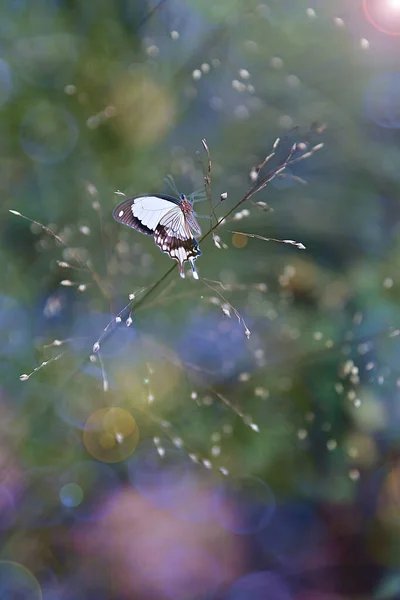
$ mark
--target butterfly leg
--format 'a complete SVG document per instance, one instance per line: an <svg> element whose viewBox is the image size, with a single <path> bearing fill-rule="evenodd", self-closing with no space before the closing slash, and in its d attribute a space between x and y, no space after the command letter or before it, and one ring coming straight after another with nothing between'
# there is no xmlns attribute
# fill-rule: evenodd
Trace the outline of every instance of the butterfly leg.
<svg viewBox="0 0 400 600"><path fill-rule="evenodd" d="M192 204L196 204L195 203L204 201L208 199L207 196L206 196L203 194L197 196L193 196L193 193L190 197L190 200Z"/></svg>
<svg viewBox="0 0 400 600"><path fill-rule="evenodd" d="M194 261L193 259L189 259L190 264L192 269L193 274L193 278L197 280L199 279L199 276L195 266Z"/></svg>
<svg viewBox="0 0 400 600"><path fill-rule="evenodd" d="M211 215L198 215L194 210L193 213L194 214L196 218L200 218L209 219L209 220L213 218L212 217Z"/></svg>

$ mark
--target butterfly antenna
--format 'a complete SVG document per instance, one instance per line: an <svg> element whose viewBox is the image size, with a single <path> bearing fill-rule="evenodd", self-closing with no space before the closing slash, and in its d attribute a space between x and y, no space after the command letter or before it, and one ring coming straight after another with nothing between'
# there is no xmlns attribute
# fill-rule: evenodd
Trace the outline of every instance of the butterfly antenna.
<svg viewBox="0 0 400 600"><path fill-rule="evenodd" d="M180 193L171 174L168 174L163 180L169 187L172 191L178 198L180 197Z"/></svg>
<svg viewBox="0 0 400 600"><path fill-rule="evenodd" d="M206 191L205 193L204 187L201 188L195 191L190 195L193 196L200 196L198 195L206 196Z"/></svg>
<svg viewBox="0 0 400 600"><path fill-rule="evenodd" d="M207 199L207 196L205 192L204 188L201 189L196 191L191 194L190 194L189 198L192 204L195 204L193 203L198 202L203 201Z"/></svg>

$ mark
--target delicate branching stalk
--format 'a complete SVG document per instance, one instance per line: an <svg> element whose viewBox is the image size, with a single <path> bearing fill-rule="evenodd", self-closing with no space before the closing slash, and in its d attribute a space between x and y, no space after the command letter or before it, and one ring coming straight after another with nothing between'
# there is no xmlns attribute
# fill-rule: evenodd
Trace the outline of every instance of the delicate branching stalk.
<svg viewBox="0 0 400 600"><path fill-rule="evenodd" d="M92 183L88 182L86 187L89 194L93 198L91 206L94 211L98 216L100 230L101 244L103 250L104 262L107 270L108 261L109 257L107 247L108 249L107 238L104 228L103 217L101 205L97 198L98 194L96 187ZM110 302L111 304L111 298L109 298ZM110 303L110 309L112 306Z"/></svg>
<svg viewBox="0 0 400 600"><path fill-rule="evenodd" d="M19 377L21 381L26 381L33 375L44 368L49 364L58 360L65 354L65 351L55 356L45 361L44 361L31 372L28 374L25 373L20 375L20 377Z"/></svg>
<svg viewBox="0 0 400 600"><path fill-rule="evenodd" d="M202 277L202 281L204 282L211 283L218 285L225 291L231 291L232 289L230 283L228 288L226 284L224 284L220 281Z"/></svg>
<svg viewBox="0 0 400 600"><path fill-rule="evenodd" d="M85 267L78 267L69 263L65 261L56 260L57 264L60 268L72 269L76 271L83 271L87 272L89 268ZM69 246L68 249L70 250Z"/></svg>
<svg viewBox="0 0 400 600"><path fill-rule="evenodd" d="M200 238L199 242L202 242L211 234L230 216L245 202L250 199L256 194L266 187L268 184L285 170L289 164L291 165L311 156L323 147L323 143L315 146L309 151L297 158L291 159L297 147L296 143L292 147L289 154L283 162L258 181L258 178L245 195L221 218ZM149 296L153 294L156 289L166 280L176 267L176 265L172 265L164 274L161 278L154 283L134 307L137 312ZM279 143L279 137L275 142L273 148L273 152L267 156L261 164L263 167L274 156L274 152Z"/></svg>
<svg viewBox="0 0 400 600"><path fill-rule="evenodd" d="M323 144L318 144L297 158L292 158L299 146L294 144L285 160L260 179L259 175L265 166L273 157L280 141L278 137L273 146L272 151L258 166L253 169L251 179L253 184L244 196L232 207L226 213L222 218L218 219L215 213L215 208L212 204L211 191L211 170L212 166L210 152L206 140L201 140L207 155L207 167L204 172L204 178L206 194L210 202L211 216L214 216L216 221L204 235L200 238L199 242L203 241L225 222L240 206L266 187L272 180L282 174L288 166L310 157L318 150L323 147ZM108 383L101 357L99 353L103 339L110 331L113 324L121 322L123 314L129 309L129 315L126 321L128 327L132 322L132 314L137 312L155 292L176 268L175 263L152 285L148 288L144 288L139 292L145 292L141 298L135 303L135 294L130 295L130 301L106 327L101 335L93 345L92 352L98 356L103 376L103 387L106 392L108 388ZM71 250L64 240L48 227L26 216L15 210L10 210L11 213L36 225L53 237L58 243L69 249L73 258L83 269L88 271L104 296L109 300L111 299L110 292L105 283L88 262L82 260L79 255ZM223 295L203 279L203 283L214 291L223 301L227 307L226 311L232 310L239 322L243 324L246 336L250 338L250 331L239 312L231 305ZM295 245L301 249L302 244L289 240L277 240L256 235L237 232L236 233L250 237ZM44 362L31 373L21 375L21 380L25 380L38 370L62 356L62 354L54 358ZM70 264L60 261L59 265L66 269ZM93 355L89 355L82 364L86 363ZM221 195L220 204L224 200ZM121 191L116 193L124 195Z"/></svg>
<svg viewBox="0 0 400 600"><path fill-rule="evenodd" d="M253 422L249 416L244 414L242 410L238 407L230 402L227 398L218 392L213 388L208 388L213 395L214 395L236 414L242 419L242 421L254 431L259 432L259 428L257 424Z"/></svg>
<svg viewBox="0 0 400 600"><path fill-rule="evenodd" d="M88 339L85 337L86 338L80 337L76 337L78 338L69 338L61 340L57 339L54 339L51 343L43 345L43 348L58 347L67 343L73 342L79 340Z"/></svg>
<svg viewBox="0 0 400 600"><path fill-rule="evenodd" d="M232 234L241 235L249 238L253 238L265 241L270 241L282 243L292 245L298 248L299 249L304 250L305 246L300 242L294 241L295 240L282 239L268 238L260 235L247 233L243 232L227 230Z"/></svg>
<svg viewBox="0 0 400 600"><path fill-rule="evenodd" d="M213 232L212 236L213 238L214 245L219 249L228 249L228 245L221 239L221 237Z"/></svg>
<svg viewBox="0 0 400 600"><path fill-rule="evenodd" d="M290 179L294 181L303 185L307 185L308 182L300 177L289 173L282 173L278 176L283 179L283 178Z"/></svg>
<svg viewBox="0 0 400 600"><path fill-rule="evenodd" d="M202 143L203 147L206 152L207 156L207 165L205 169L203 166L204 185L207 198L209 203L210 211L210 231L212 228L212 218L214 217L216 222L218 222L217 216L216 216L214 208L212 201L211 182L212 165L210 152L207 143L205 139L202 139Z"/></svg>
<svg viewBox="0 0 400 600"><path fill-rule="evenodd" d="M101 370L103 385L103 391L106 392L108 391L109 387L108 377L107 376L103 360L100 351L97 351L97 355L99 362Z"/></svg>
<svg viewBox="0 0 400 600"><path fill-rule="evenodd" d="M268 155L266 157L258 166L252 168L250 172L250 178L253 183L254 183L258 180L259 174L261 171L265 166L275 155L275 151L278 146L280 142L280 138L277 138L274 143L272 147L272 152Z"/></svg>
<svg viewBox="0 0 400 600"><path fill-rule="evenodd" d="M248 339L250 337L251 333L246 324L243 318L239 312L220 292L207 282L204 278L200 278L204 284L215 292L221 299L225 304L225 308L222 304L221 308L226 316L230 316L230 312L229 309L231 309L235 315L239 323L243 325L245 334Z"/></svg>
<svg viewBox="0 0 400 600"><path fill-rule="evenodd" d="M70 251L72 257L77 263L81 265L82 269L90 273L94 282L96 283L102 295L110 301L112 296L108 286L90 264L89 262L82 260L80 256L70 248L66 242L57 234L53 230L41 223L22 214L18 211L9 208L9 212L39 227L53 238L62 246L66 248ZM62 261L60 266L64 268L69 264Z"/></svg>
<svg viewBox="0 0 400 600"><path fill-rule="evenodd" d="M98 353L101 347L102 342L109 332L112 326L117 325L122 322L122 317L129 309L129 314L125 321L127 328L132 324L132 317L133 305L137 295L143 292L147 288L143 288L136 292L129 295L129 301L120 311L115 318L114 318L107 324L102 333L95 343L93 345L93 352Z"/></svg>
<svg viewBox="0 0 400 600"><path fill-rule="evenodd" d="M259 432L260 430L257 424L255 423L250 415L244 413L238 406L234 404L227 398L214 389L213 387L205 386L204 391L212 396L215 396L218 400L222 402L239 417L245 425L251 428L254 432ZM166 360L175 366L181 369L184 367L187 369L204 374L213 374L216 372L205 369L176 357L175 357L174 353L170 352L164 350L163 355ZM179 438L183 444L183 439ZM197 397L197 392L195 396Z"/></svg>
<svg viewBox="0 0 400 600"><path fill-rule="evenodd" d="M180 435L172 428L171 423L160 418L147 407L145 411L139 407L136 408L148 419L158 426L162 430L164 435L178 448L184 448L191 461L196 464L200 464L207 469L213 469L225 476L229 475L228 469L223 466L215 467L212 461L186 443ZM160 457L165 456L165 449L161 439L157 436L153 438L153 442Z"/></svg>

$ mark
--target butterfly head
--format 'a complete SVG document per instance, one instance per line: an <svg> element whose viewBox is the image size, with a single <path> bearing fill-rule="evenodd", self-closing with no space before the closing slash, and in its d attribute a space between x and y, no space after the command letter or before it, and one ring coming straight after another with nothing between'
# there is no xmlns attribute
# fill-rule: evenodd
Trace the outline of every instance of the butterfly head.
<svg viewBox="0 0 400 600"><path fill-rule="evenodd" d="M182 211L186 214L191 213L193 212L193 208L192 204L187 198L184 194L180 194L181 205Z"/></svg>

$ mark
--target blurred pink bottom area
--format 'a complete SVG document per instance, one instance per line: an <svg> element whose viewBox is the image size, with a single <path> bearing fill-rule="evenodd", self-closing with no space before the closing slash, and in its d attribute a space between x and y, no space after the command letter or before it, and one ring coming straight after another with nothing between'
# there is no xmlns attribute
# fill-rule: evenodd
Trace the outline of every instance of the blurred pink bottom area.
<svg viewBox="0 0 400 600"><path fill-rule="evenodd" d="M113 500L112 505L103 519L92 525L81 525L75 532L75 545L84 562L85 578L103 577L112 579L112 595L129 598L174 598L181 600L212 597L218 589L225 587L247 570L243 541L214 523L193 523L181 520L168 511L154 508L133 489L119 491Z"/></svg>
<svg viewBox="0 0 400 600"><path fill-rule="evenodd" d="M254 543L254 536L236 535L225 529L212 518L206 522L191 522L180 519L167 510L155 508L135 490L128 488L116 492L103 518L95 523L77 525L73 532L73 541L81 566L81 577L89 582L97 581L100 586L110 590L110 597L161 600L169 598L176 600L206 600L214 598L232 600L332 600L342 598L331 593L336 587L329 570L339 558L337 550L330 542L310 552L305 546L294 568L289 568L284 575L272 570L257 572L254 566L255 554L249 550ZM285 581L289 575L298 580L299 573L303 582L299 589ZM319 573L314 581L313 572Z"/></svg>

